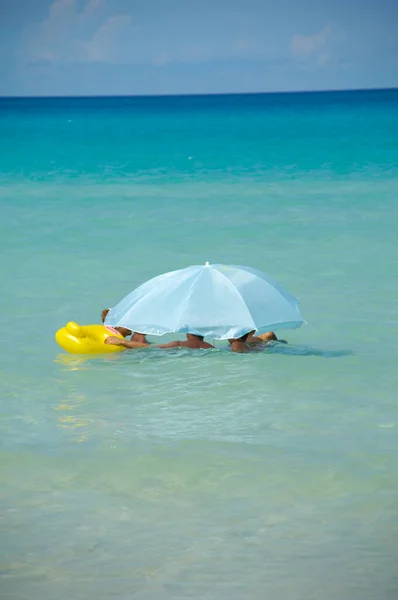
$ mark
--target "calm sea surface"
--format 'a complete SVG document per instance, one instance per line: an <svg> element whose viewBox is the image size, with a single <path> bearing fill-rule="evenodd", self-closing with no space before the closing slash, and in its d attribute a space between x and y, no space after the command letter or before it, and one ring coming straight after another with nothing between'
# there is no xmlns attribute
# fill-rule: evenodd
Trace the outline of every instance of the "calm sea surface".
<svg viewBox="0 0 398 600"><path fill-rule="evenodd" d="M372 92L160 98L0 99L0 261L1 491L0 596L6 600L109 600L336 600L396 600L398 593L398 406L397 395L398 215L398 90ZM162 272L208 261L248 265L267 272L300 299L300 309L308 324L293 332L283 331L290 345L251 355L232 355L221 343L216 351L134 351L87 360L65 354L54 341L55 331L71 319L83 324L98 322L101 309L112 306L139 284Z"/></svg>

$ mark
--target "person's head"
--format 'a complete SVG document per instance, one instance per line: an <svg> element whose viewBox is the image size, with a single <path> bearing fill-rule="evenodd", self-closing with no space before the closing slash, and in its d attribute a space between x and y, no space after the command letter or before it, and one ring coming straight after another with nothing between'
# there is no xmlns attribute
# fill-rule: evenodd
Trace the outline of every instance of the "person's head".
<svg viewBox="0 0 398 600"><path fill-rule="evenodd" d="M238 338L232 338L228 339L228 341L231 345L232 344L236 342L242 343L246 343L248 336L253 332L249 332Z"/></svg>
<svg viewBox="0 0 398 600"><path fill-rule="evenodd" d="M187 333L186 336L188 340L191 339L195 339L201 341L205 340L204 339L204 336L199 335L190 333Z"/></svg>
<svg viewBox="0 0 398 600"><path fill-rule="evenodd" d="M124 338L132 334L133 332L129 329L122 326L118 326L114 328L122 334Z"/></svg>
<svg viewBox="0 0 398 600"><path fill-rule="evenodd" d="M122 326L117 326L113 328L115 329L125 337L126 337L132 334L131 330ZM101 317L102 323L104 323L107 316L110 311L109 307L108 309L103 309L101 313Z"/></svg>
<svg viewBox="0 0 398 600"><path fill-rule="evenodd" d="M242 336L238 338L237 339L236 341L243 343L245 343L246 342L248 337L250 333L250 332L246 334L245 334Z"/></svg>
<svg viewBox="0 0 398 600"><path fill-rule="evenodd" d="M138 332L130 332L133 336L136 341L138 341L145 340L146 336L146 334Z"/></svg>

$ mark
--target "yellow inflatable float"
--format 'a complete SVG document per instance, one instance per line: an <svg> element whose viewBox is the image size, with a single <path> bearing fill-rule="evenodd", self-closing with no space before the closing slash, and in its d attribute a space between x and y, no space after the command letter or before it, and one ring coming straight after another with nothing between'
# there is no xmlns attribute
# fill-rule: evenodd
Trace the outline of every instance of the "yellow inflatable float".
<svg viewBox="0 0 398 600"><path fill-rule="evenodd" d="M72 354L101 354L119 352L126 349L122 346L118 346L104 343L108 336L113 336L124 339L122 335L116 330L111 327L102 325L93 325L81 326L74 322L69 322L66 326L58 330L55 337L58 344L66 351Z"/></svg>

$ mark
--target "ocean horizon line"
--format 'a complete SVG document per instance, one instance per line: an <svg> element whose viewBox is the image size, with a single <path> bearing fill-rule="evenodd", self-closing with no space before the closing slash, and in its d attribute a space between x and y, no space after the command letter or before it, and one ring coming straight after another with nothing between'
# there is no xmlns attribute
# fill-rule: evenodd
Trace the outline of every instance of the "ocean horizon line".
<svg viewBox="0 0 398 600"><path fill-rule="evenodd" d="M354 88L314 90L269 91L243 92L214 92L206 93L152 94L94 94L90 95L84 94L63 95L59 94L51 95L4 95L0 94L0 100L21 99L25 100L32 99L89 99L120 98L138 98L142 99L157 98L191 98L208 97L267 96L308 95L337 94L372 92L391 92L398 91L398 87L373 87L369 88Z"/></svg>

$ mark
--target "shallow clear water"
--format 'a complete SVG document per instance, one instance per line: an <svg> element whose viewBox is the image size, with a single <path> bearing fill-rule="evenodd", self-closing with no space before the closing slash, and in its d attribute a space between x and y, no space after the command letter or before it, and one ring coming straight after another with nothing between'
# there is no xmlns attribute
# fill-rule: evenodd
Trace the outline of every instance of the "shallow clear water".
<svg viewBox="0 0 398 600"><path fill-rule="evenodd" d="M1 222L0 370L2 383L1 418L1 587L4 598L224 599L331 600L395 600L398 590L397 570L398 412L396 401L397 253L397 172L398 92L202 98L26 100L0 100ZM308 324L298 331L282 333L290 343L250 355L233 355L222 347L204 352L146 350L88 359L67 355L56 345L53 333L71 319L83 324L98 321L100 309L114 304L137 285L161 272L207 261L250 265L268 272L301 300L300 309Z"/></svg>

